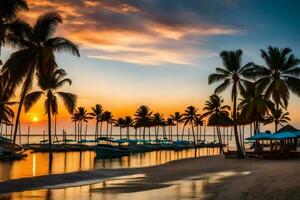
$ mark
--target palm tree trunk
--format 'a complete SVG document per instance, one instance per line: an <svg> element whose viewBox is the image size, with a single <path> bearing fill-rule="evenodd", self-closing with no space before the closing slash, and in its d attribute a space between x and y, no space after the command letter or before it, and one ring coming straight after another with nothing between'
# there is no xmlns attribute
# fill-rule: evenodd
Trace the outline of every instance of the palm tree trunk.
<svg viewBox="0 0 300 200"><path fill-rule="evenodd" d="M193 137L195 149L196 149L197 141L196 140L196 136L195 135L193 121L191 124Z"/></svg>
<svg viewBox="0 0 300 200"><path fill-rule="evenodd" d="M106 133L107 137L109 137L108 126L108 122L106 122Z"/></svg>
<svg viewBox="0 0 300 200"><path fill-rule="evenodd" d="M182 141L183 139L185 129L185 125L183 126L182 135Z"/></svg>
<svg viewBox="0 0 300 200"><path fill-rule="evenodd" d="M113 126L111 122L110 124L111 128L110 129L110 137L112 137L112 130Z"/></svg>
<svg viewBox="0 0 300 200"><path fill-rule="evenodd" d="M22 94L21 93L21 98L19 103L17 112L15 124L13 138L13 144L16 144L16 139L19 126L20 120L20 116L22 108L23 102L24 102L25 94L26 93Z"/></svg>
<svg viewBox="0 0 300 200"><path fill-rule="evenodd" d="M179 140L179 132L178 127L179 129L178 125L179 126L177 121L176 125L177 131L177 140Z"/></svg>
<svg viewBox="0 0 300 200"><path fill-rule="evenodd" d="M220 149L221 153L224 153L223 145L221 133L219 125L218 127L217 125L216 129L219 142L220 146Z"/></svg>
<svg viewBox="0 0 300 200"><path fill-rule="evenodd" d="M240 158L245 158L245 156L240 144L239 139L238 131L237 116L237 89L236 80L233 85L233 115L234 131L235 138L237 150L237 157Z"/></svg>
<svg viewBox="0 0 300 200"><path fill-rule="evenodd" d="M121 140L122 136L122 127L120 125L120 136L119 134Z"/></svg>
<svg viewBox="0 0 300 200"><path fill-rule="evenodd" d="M52 143L51 138L52 140L51 135L51 109L50 104L51 106L50 98L48 97L47 111L48 119L48 136L49 140L48 138L49 142L48 140L49 144L49 151L51 155L52 152Z"/></svg>
<svg viewBox="0 0 300 200"><path fill-rule="evenodd" d="M143 128L143 140L145 140L145 125Z"/></svg>

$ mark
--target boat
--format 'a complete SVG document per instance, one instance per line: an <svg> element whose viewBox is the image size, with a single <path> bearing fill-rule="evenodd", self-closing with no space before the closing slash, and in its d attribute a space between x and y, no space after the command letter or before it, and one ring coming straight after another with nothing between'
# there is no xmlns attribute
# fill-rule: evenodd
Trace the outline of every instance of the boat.
<svg viewBox="0 0 300 200"><path fill-rule="evenodd" d="M125 156L129 156L131 151L130 150L127 146L120 145L126 142L122 140L113 140L113 138L109 138L101 137L103 138L98 138L98 140L100 143L95 146L94 149L94 150L96 154L96 159L116 158L124 157Z"/></svg>
<svg viewBox="0 0 300 200"><path fill-rule="evenodd" d="M127 149L123 149L117 146L112 146L106 145L108 146L100 145L96 145L94 149L96 154L96 158L99 159L114 158L118 158L131 155L130 154L130 151Z"/></svg>

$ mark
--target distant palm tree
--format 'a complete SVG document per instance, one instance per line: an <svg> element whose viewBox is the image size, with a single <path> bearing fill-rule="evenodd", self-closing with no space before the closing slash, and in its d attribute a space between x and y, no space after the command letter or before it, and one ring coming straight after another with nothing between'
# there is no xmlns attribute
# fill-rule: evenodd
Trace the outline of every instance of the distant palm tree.
<svg viewBox="0 0 300 200"><path fill-rule="evenodd" d="M169 117L166 121L166 126L168 126L169 132L169 134L168 134L170 138L168 139L172 140L173 139L172 128L175 124L173 120L173 118Z"/></svg>
<svg viewBox="0 0 300 200"><path fill-rule="evenodd" d="M78 136L78 140L82 140L82 134L83 122L89 123L88 122L88 120L93 119L92 115L83 107L78 107L76 111L75 110L75 115L79 123Z"/></svg>
<svg viewBox="0 0 300 200"><path fill-rule="evenodd" d="M99 128L98 124L99 126L99 121L101 121L101 116L103 112L103 109L101 105L100 104L96 104L95 107L92 107L92 116L94 116L96 121L95 132L95 137L97 140L98 136Z"/></svg>
<svg viewBox="0 0 300 200"><path fill-rule="evenodd" d="M175 123L176 121L177 136L177 140L179 140L179 132L178 127L179 129L179 124L183 122L183 118L182 114L178 113L180 112L175 112L175 114L170 116L172 117L170 118L172 118Z"/></svg>
<svg viewBox="0 0 300 200"><path fill-rule="evenodd" d="M28 10L28 6L25 0L1 0L0 3L0 57L1 55L1 49L5 44L7 42L14 46L15 45L14 40L11 40L11 38L12 34L21 36L24 32L23 32L26 28L27 24L22 21L24 20L18 19L18 15L19 11L26 11ZM2 62L0 59L0 63L2 66Z"/></svg>
<svg viewBox="0 0 300 200"><path fill-rule="evenodd" d="M143 140L145 140L145 131L146 127L150 124L151 120L151 118L152 112L148 106L143 105L139 107L134 115L135 117L136 125L139 127L143 127Z"/></svg>
<svg viewBox="0 0 300 200"><path fill-rule="evenodd" d="M283 112L282 109L277 110L276 108L271 108L270 111L265 119L265 121L264 125L268 124L273 123L276 121L278 121L274 124L280 124L278 125L284 126L284 124L288 124L291 119L287 116L289 116L289 113L287 112Z"/></svg>
<svg viewBox="0 0 300 200"><path fill-rule="evenodd" d="M230 108L228 105L223 105L224 100L219 96L215 94L210 96L208 101L205 102L205 107L202 109L206 112L204 113L203 113L202 117L208 117L208 125L211 126L215 126L217 131L218 138L220 145L221 152L224 152L223 148L223 144L221 135L220 126L228 126L232 124L232 122L229 116Z"/></svg>
<svg viewBox="0 0 300 200"><path fill-rule="evenodd" d="M247 81L242 78L249 75L250 70L254 65L253 63L249 63L243 66L242 65L242 50L238 50L234 51L221 51L220 56L223 62L224 68L216 68L216 73L209 75L208 79L208 83L211 84L216 82L223 81L224 82L215 89L215 93L218 94L222 92L228 88L232 84L231 94L231 98L233 102L233 120L235 139L236 144L237 148L238 158L245 158L244 152L240 144L239 136L238 132L237 111L237 106L238 90L244 90L243 83Z"/></svg>
<svg viewBox="0 0 300 200"><path fill-rule="evenodd" d="M160 113L155 113L151 119L151 121L152 123L155 128L155 137L157 141L158 139L159 129L161 125L163 128L164 122L164 118L162 114Z"/></svg>
<svg viewBox="0 0 300 200"><path fill-rule="evenodd" d="M79 118L78 113L75 112L75 114L74 112L71 118L72 122L74 122L74 128L75 140L77 140L77 131L79 136ZM78 125L78 129L77 127Z"/></svg>
<svg viewBox="0 0 300 200"><path fill-rule="evenodd" d="M58 65L56 65L54 53L59 53L64 51L79 56L79 51L76 45L67 39L60 37L53 37L57 25L63 21L58 13L47 13L47 14L40 16L33 27L28 26L27 30L25 30L22 36L13 34L11 38L17 46L22 47L22 49L12 54L9 59L5 62L3 69L7 72L12 85L17 85L22 83L19 106L17 111L15 128L14 131L13 142L15 143L20 120L20 115L24 100L33 83L34 76L36 71L41 74L51 72Z"/></svg>
<svg viewBox="0 0 300 200"><path fill-rule="evenodd" d="M194 144L196 145L197 143L194 130L194 124L197 118L201 116L201 115L197 113L198 111L198 109L193 106L188 106L190 107L187 107L184 114L183 115L184 126L185 125L189 124L191 126L193 135Z"/></svg>
<svg viewBox="0 0 300 200"><path fill-rule="evenodd" d="M120 117L121 118L119 118L115 121L114 122L115 126L120 128L120 135L119 136L121 140L122 138L122 128L126 127L125 126L125 120L124 119Z"/></svg>
<svg viewBox="0 0 300 200"><path fill-rule="evenodd" d="M256 78L258 83L258 87L265 88L265 94L267 98L272 97L275 103L277 112L280 110L280 105L286 109L288 105L289 96L289 90L298 96L300 96L300 67L296 67L300 64L300 59L295 58L293 54L291 54L292 50L288 48L281 49L274 47L270 46L267 51L261 50L261 55L265 62L267 66L256 66L255 69L251 75L252 78ZM275 133L278 128L278 119L274 120L275 126Z"/></svg>
<svg viewBox="0 0 300 200"><path fill-rule="evenodd" d="M197 117L194 123L194 124L196 127L196 138L198 142L199 130L199 126L200 128L200 140L201 138L201 128L204 124L204 122L202 118L202 116L198 117Z"/></svg>
<svg viewBox="0 0 300 200"><path fill-rule="evenodd" d="M127 138L128 140L130 136L128 135L130 135L129 132L129 128L134 126L134 121L130 116L126 116L124 120L124 127L126 127L126 132Z"/></svg>
<svg viewBox="0 0 300 200"><path fill-rule="evenodd" d="M102 121L106 122L106 132L108 138L109 136L109 124L110 124L112 128L112 123L114 122L112 113L108 111L104 111L106 112L103 112L101 117ZM111 127L110 136L111 138L112 136L112 129Z"/></svg>
<svg viewBox="0 0 300 200"><path fill-rule="evenodd" d="M72 114L76 106L76 95L69 93L58 91L61 87L63 87L65 83L71 84L72 83L71 79L65 78L66 73L63 69L58 69L51 72L47 72L47 74L43 73L38 73L38 84L41 89L41 91L32 92L25 96L24 105L26 113L39 99L42 95L46 95L45 105L46 113L48 117L48 127L49 147L51 152L51 146L52 142L51 138L51 114L54 115L58 114L58 105L57 98L56 94L63 100L64 104L68 111L68 112Z"/></svg>
<svg viewBox="0 0 300 200"><path fill-rule="evenodd" d="M274 107L274 104L264 95L262 90L258 87L257 88L257 83L255 83L249 82L245 83L245 89L241 94L242 98L239 105L238 106L238 110L240 110L240 115L239 119L241 125L242 124L250 123L254 122L254 132L255 134L260 131L259 130L260 125L259 127L260 122L263 122L263 118L268 112L268 110Z"/></svg>

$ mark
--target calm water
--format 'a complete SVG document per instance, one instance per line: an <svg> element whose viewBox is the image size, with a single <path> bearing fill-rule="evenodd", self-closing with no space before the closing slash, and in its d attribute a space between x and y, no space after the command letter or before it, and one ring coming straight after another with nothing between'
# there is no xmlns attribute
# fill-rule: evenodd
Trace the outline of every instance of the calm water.
<svg viewBox="0 0 300 200"><path fill-rule="evenodd" d="M212 198L216 191L208 190L208 186L218 183L224 179L234 176L246 175L250 172L242 172L238 173L233 171L226 171L212 174L208 174L197 177L192 177L182 180L163 183L143 183L144 174L140 174L118 178L100 183L77 187L72 187L60 189L46 189L29 191L0 195L0 199L23 200L46 200L50 199L57 200L73 200L77 199L84 200L129 200L138 199L142 200L163 199L203 199Z"/></svg>
<svg viewBox="0 0 300 200"><path fill-rule="evenodd" d="M105 168L122 168L141 167L159 165L174 160L186 158L195 157L195 149L188 149L190 150L176 151L156 151L143 153L133 154L131 156L127 157L112 159L94 159L95 153L91 151L81 152L54 153L52 164L49 160L49 153L29 153L27 158L19 161L7 162L0 162L0 181L28 177L52 174L72 172ZM197 150L197 156L216 155L220 153L218 148L201 148Z"/></svg>

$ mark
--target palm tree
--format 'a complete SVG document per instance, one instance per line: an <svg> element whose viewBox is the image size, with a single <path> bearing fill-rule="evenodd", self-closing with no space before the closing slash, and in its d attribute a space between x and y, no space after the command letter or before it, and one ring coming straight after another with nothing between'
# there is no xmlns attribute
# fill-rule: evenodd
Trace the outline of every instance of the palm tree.
<svg viewBox="0 0 300 200"><path fill-rule="evenodd" d="M12 125L12 120L14 117L14 112L10 106L16 104L16 102L13 102L9 100L13 97L13 93L10 90L10 88L6 87L6 81L4 76L3 78L3 74L0 74L0 124Z"/></svg>
<svg viewBox="0 0 300 200"><path fill-rule="evenodd" d="M66 72L62 69L58 69L51 72L47 73L38 73L38 84L42 91L37 91L29 93L25 98L24 102L25 112L26 112L39 100L42 95L46 95L45 105L46 113L48 117L48 127L49 147L51 152L51 146L52 142L51 137L51 114L54 115L58 114L58 108L57 95L63 100L64 104L68 111L68 112L72 114L75 108L76 104L76 99L77 99L76 95L69 93L57 91L67 83L71 85L72 81L64 76L66 76Z"/></svg>
<svg viewBox="0 0 300 200"><path fill-rule="evenodd" d="M232 122L229 116L230 108L228 105L223 105L224 100L219 96L215 94L210 96L208 101L205 102L205 107L202 109L206 112L201 116L204 117L208 117L208 126L212 126L216 127L217 131L218 138L220 145L221 152L224 152L223 148L223 144L220 130L220 126L228 126L232 124Z"/></svg>
<svg viewBox="0 0 300 200"><path fill-rule="evenodd" d="M134 115L135 117L136 125L139 127L143 127L143 140L145 140L145 130L147 125L148 127L149 123L150 125L152 112L148 106L143 105L139 107Z"/></svg>
<svg viewBox="0 0 300 200"><path fill-rule="evenodd" d="M26 28L27 24L23 22L23 20L17 18L19 11L26 11L28 10L28 6L25 0L1 0L0 5L0 57L1 55L1 49L5 44L7 42L12 43L10 44L14 46L15 44L13 40L11 40L11 36L12 34L21 36L24 32L23 32ZM2 62L0 59L0 63L2 66Z"/></svg>
<svg viewBox="0 0 300 200"><path fill-rule="evenodd" d="M296 58L291 52L293 51L288 48L278 49L280 48L270 46L267 51L261 50L261 56L265 62L267 66L255 66L255 69L251 77L256 78L258 83L258 87L265 89L265 94L267 98L272 97L276 106L277 113L279 111L281 105L285 110L288 105L289 95L290 91L300 97L300 77L300 67L296 67L300 64L300 60ZM278 119L274 120L275 126L275 133L278 128Z"/></svg>
<svg viewBox="0 0 300 200"><path fill-rule="evenodd" d="M242 77L248 76L254 64L253 63L249 63L243 66L242 65L242 50L238 50L234 51L221 51L220 56L223 62L224 68L216 68L216 73L209 75L208 79L208 83L211 84L216 82L223 81L224 82L215 89L215 93L218 94L222 92L228 88L232 83L231 94L231 98L233 102L233 121L235 138L237 149L237 153L239 158L245 158L245 156L242 147L241 147L238 133L237 114L237 104L238 90L244 90L243 83L247 81Z"/></svg>
<svg viewBox="0 0 300 200"><path fill-rule="evenodd" d="M114 122L115 126L120 128L120 139L122 139L122 128L126 127L125 126L125 119L124 119L120 117L121 118L119 118Z"/></svg>
<svg viewBox="0 0 300 200"><path fill-rule="evenodd" d="M175 114L170 116L172 117L170 118L172 118L175 123L176 121L177 136L177 140L179 140L179 130L178 132L179 124L184 121L183 120L182 118L183 118L182 114L178 113L180 112L175 112Z"/></svg>
<svg viewBox="0 0 300 200"><path fill-rule="evenodd" d="M238 110L240 110L240 123L244 124L246 123L250 123L254 122L254 132L255 134L260 131L259 130L259 124L264 121L263 118L268 112L268 110L274 107L274 104L264 95L262 90L258 87L256 82L252 83L253 82L249 82L245 83L245 89L241 94L242 98L239 105L238 106Z"/></svg>
<svg viewBox="0 0 300 200"><path fill-rule="evenodd" d="M194 124L196 127L197 128L196 133L197 133L196 135L196 139L198 142L199 130L199 125L200 127L200 141L201 139L201 128L204 124L204 122L202 118L202 116L198 117L197 117L194 123Z"/></svg>
<svg viewBox="0 0 300 200"><path fill-rule="evenodd" d="M275 124L279 125L284 126L284 124L287 124L291 119L287 116L289 116L289 113L287 112L283 112L282 109L277 110L276 108L272 107L272 108L268 110L270 111L265 119L264 125L276 122Z"/></svg>
<svg viewBox="0 0 300 200"><path fill-rule="evenodd" d="M82 140L82 130L83 126L82 128L83 122L89 123L88 122L88 120L93 119L92 114L87 111L84 107L78 107L76 111L75 110L76 119L77 119L79 124L77 125L79 126L78 131L78 140Z"/></svg>
<svg viewBox="0 0 300 200"><path fill-rule="evenodd" d="M134 126L134 122L132 118L130 116L126 116L124 120L124 127L126 127L126 131L127 139L129 139L129 128L133 126Z"/></svg>
<svg viewBox="0 0 300 200"><path fill-rule="evenodd" d="M103 113L101 117L102 121L106 122L106 129L107 137L109 137L109 129L108 131L109 127L108 127L110 123L111 127L113 122L114 122L112 113L108 111L107 111L103 112ZM112 127L111 130L110 137L112 137Z"/></svg>
<svg viewBox="0 0 300 200"><path fill-rule="evenodd" d="M164 125L164 119L163 115L159 113L155 113L154 115L153 113L153 116L151 120L152 123L155 128L155 136L156 140L158 140L159 128L159 127Z"/></svg>
<svg viewBox="0 0 300 200"><path fill-rule="evenodd" d="M187 107L184 114L183 115L184 126L185 125L189 124L191 126L193 135L193 138L195 146L196 146L197 141L196 140L194 129L194 124L197 118L201 116L201 115L197 113L198 111L198 109L193 106L188 106L190 107Z"/></svg>
<svg viewBox="0 0 300 200"><path fill-rule="evenodd" d="M170 139L171 141L173 138L172 130L172 126L176 125L175 124L173 120L173 118L169 117L166 121L166 126L168 126Z"/></svg>
<svg viewBox="0 0 300 200"><path fill-rule="evenodd" d="M73 113L73 114L71 118L72 122L74 122L74 128L75 140L77 140L77 130L78 132L78 136L79 134L79 117L77 112ZM78 129L77 127L78 125Z"/></svg>
<svg viewBox="0 0 300 200"><path fill-rule="evenodd" d="M101 121L101 116L103 112L103 109L101 105L100 104L96 104L95 107L92 107L92 116L94 116L96 121L95 132L95 139L99 138L98 137L99 126L98 128L99 121Z"/></svg>
<svg viewBox="0 0 300 200"><path fill-rule="evenodd" d="M13 142L15 143L20 120L20 115L24 100L33 83L33 79L36 71L40 74L44 73L46 74L52 71L58 65L56 65L54 53L69 52L75 55L79 56L79 51L76 45L67 39L60 37L53 37L57 25L63 21L58 13L47 13L47 14L40 16L33 27L28 26L28 27L22 36L18 35L12 35L11 38L17 46L21 47L21 50L11 54L10 58L4 64L3 68L7 73L12 85L17 85L23 82L21 90L20 99L16 117L16 122L14 131Z"/></svg>

